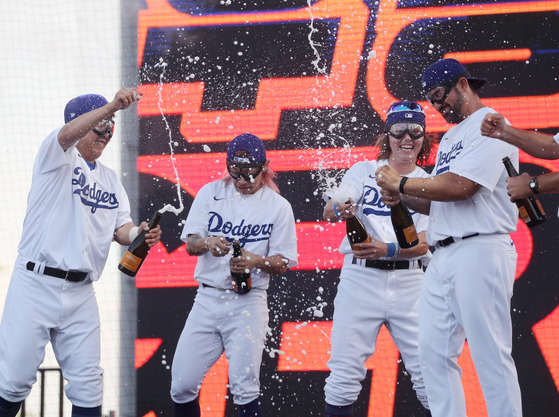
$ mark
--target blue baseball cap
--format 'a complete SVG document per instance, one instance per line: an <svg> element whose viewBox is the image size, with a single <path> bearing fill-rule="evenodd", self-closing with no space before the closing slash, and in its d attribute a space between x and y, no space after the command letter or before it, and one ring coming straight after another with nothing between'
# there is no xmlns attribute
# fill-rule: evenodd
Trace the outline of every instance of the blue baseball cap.
<svg viewBox="0 0 559 417"><path fill-rule="evenodd" d="M81 95L69 101L66 106L64 111L65 123L68 123L78 117L95 109L102 107L108 103L108 102L103 96L95 94L88 94L84 95Z"/></svg>
<svg viewBox="0 0 559 417"><path fill-rule="evenodd" d="M425 94L434 88L439 86L455 84L460 78L465 77L469 82L473 89L476 90L486 83L487 80L478 78L473 78L469 72L461 62L451 58L446 59L442 59L429 66L424 72L422 78L422 84L423 94Z"/></svg>
<svg viewBox="0 0 559 417"><path fill-rule="evenodd" d="M388 110L385 123L387 128L393 124L405 122L408 123L417 123L424 127L425 127L425 115L420 104L412 101L400 101L392 104Z"/></svg>
<svg viewBox="0 0 559 417"><path fill-rule="evenodd" d="M266 160L266 151L263 143L261 139L254 135L249 133L245 133L236 137L229 143L227 151L227 160L229 161L243 163L264 163ZM248 152L250 156L241 157L235 156L235 153L241 150Z"/></svg>

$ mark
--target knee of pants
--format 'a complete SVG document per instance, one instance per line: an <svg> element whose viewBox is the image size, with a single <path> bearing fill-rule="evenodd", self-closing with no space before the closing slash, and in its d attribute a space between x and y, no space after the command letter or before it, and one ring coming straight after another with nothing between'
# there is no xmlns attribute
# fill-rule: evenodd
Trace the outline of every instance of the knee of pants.
<svg viewBox="0 0 559 417"><path fill-rule="evenodd" d="M329 404L340 406L346 406L354 403L357 399L362 389L362 386L359 379L348 377L339 377L331 373L329 377L326 379L326 383L324 388L325 394L325 401Z"/></svg>
<svg viewBox="0 0 559 417"><path fill-rule="evenodd" d="M103 388L103 370L101 367L97 367L88 376L80 375L73 377L68 377L64 375L68 382L65 388L66 395L72 404L79 407L90 408L98 407L102 404Z"/></svg>
<svg viewBox="0 0 559 417"><path fill-rule="evenodd" d="M17 375L18 379L7 379L0 371L0 393L1 397L10 402L21 402L26 399L29 395L33 386L37 379L36 372L27 376Z"/></svg>
<svg viewBox="0 0 559 417"><path fill-rule="evenodd" d="M260 393L259 388L258 389L251 391L247 391L243 390L242 392L237 390L237 392L233 394L233 400L234 404L240 405L243 404L247 404L258 399L260 397Z"/></svg>
<svg viewBox="0 0 559 417"><path fill-rule="evenodd" d="M255 361L249 364L246 363L242 364L230 360L229 375L230 391L234 398L234 404L246 404L260 397L260 361Z"/></svg>
<svg viewBox="0 0 559 417"><path fill-rule="evenodd" d="M326 379L326 383L324 389L326 396L326 402L339 406L345 406L354 403L357 399L362 389L361 381L365 379L367 370L365 364L365 359L356 354L351 355L346 352L339 352L335 356L333 353L327 364L331 374Z"/></svg>
<svg viewBox="0 0 559 417"><path fill-rule="evenodd" d="M232 376L230 373L230 391L233 396L234 402L236 404L246 404L260 397L260 383L258 374L251 374L240 378L237 376Z"/></svg>
<svg viewBox="0 0 559 417"><path fill-rule="evenodd" d="M171 390L170 392L172 400L177 403L188 403L194 401L198 397L201 386L201 382L194 382L189 378L178 377L172 378L171 385Z"/></svg>

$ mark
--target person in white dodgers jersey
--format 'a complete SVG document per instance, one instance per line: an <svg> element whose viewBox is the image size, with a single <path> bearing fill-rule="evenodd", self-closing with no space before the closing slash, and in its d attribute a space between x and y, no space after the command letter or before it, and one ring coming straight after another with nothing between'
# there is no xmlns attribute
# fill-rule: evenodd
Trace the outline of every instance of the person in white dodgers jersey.
<svg viewBox="0 0 559 417"><path fill-rule="evenodd" d="M425 236L429 217L418 213L412 213L420 244L408 249L399 248L390 215L390 208L383 203L374 175L378 166L390 165L398 171L411 177L428 177L428 173L418 166L424 164L429 156L431 148L431 137L425 134L425 115L420 105L414 102L405 101L393 103L387 113L385 132L378 139L376 145L379 149L378 160L355 163L346 173L340 185L324 208L324 220L334 222L357 216L362 220L371 238L371 243L358 244L353 252L346 235L339 249L345 256L334 305L334 313L331 340L331 357L327 365L331 372L325 384L325 417L353 416L353 406L361 390L361 382L366 376L365 361L376 351L376 341L382 325L386 326L401 354L417 395L424 408L424 416L430 416L418 355L418 303L424 272L422 266L427 265L431 255Z"/></svg>
<svg viewBox="0 0 559 417"><path fill-rule="evenodd" d="M436 248L424 279L420 300L419 319L419 355L430 407L433 417L466 417L465 398L457 358L461 354L466 338L486 403L489 417L518 417L522 415L521 396L516 369L512 356L512 329L510 306L514 283L517 253L509 234L516 230L519 209L508 198L506 184L507 173L501 160L508 156L518 169L518 149L507 143L482 137L480 127L485 115L495 111L483 105L477 91L487 80L472 77L459 60L441 59L427 68L422 77L423 91L427 99L448 123L456 124L441 138L435 166L430 179L411 178L407 180L386 165L377 171L377 181L383 189L383 198L390 206L401 199L412 208L429 215L430 222L427 234L427 242Z"/></svg>
<svg viewBox="0 0 559 417"><path fill-rule="evenodd" d="M257 136L247 133L236 137L229 143L227 153L228 177L207 184L199 191L190 209L181 237L186 242L188 254L198 256L194 276L200 287L178 342L172 365L171 395L177 417L200 417L198 395L203 379L208 371L224 352L229 362L229 387L241 417L263 416L258 398L260 388L259 375L268 321L267 292L271 275L280 275L297 264L297 251L295 221L290 203L280 195L274 180L275 174L270 168L263 142ZM232 286L231 271L235 273L251 272L252 288L247 294L235 294ZM242 243L242 257L233 258L231 246L234 239Z"/></svg>
<svg viewBox="0 0 559 417"><path fill-rule="evenodd" d="M99 279L107 259L110 245L113 239L122 245L128 245L138 233L138 227L132 223L128 198L116 173L98 161L113 134L115 112L127 108L140 98L135 88L125 88L118 91L110 103L102 96L94 94L79 96L68 102L64 110L65 125L56 129L42 142L34 164L32 182L18 255L7 295L0 327L0 417L14 417L36 381L37 371L44 358L46 344L50 341L64 377L68 382L65 388L66 394L72 405L72 417L101 416L103 387L100 363L100 319L92 282ZM146 233L148 245L153 245L160 240L161 231L159 227ZM147 223L143 221L139 227L147 230Z"/></svg>

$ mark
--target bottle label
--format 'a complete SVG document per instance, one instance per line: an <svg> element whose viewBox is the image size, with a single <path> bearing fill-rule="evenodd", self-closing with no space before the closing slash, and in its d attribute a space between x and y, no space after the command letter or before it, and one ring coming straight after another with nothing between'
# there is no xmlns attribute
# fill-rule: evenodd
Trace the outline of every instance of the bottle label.
<svg viewBox="0 0 559 417"><path fill-rule="evenodd" d="M402 230L404 231L403 232L407 242L410 243L416 241L418 238L417 232L414 224Z"/></svg>
<svg viewBox="0 0 559 417"><path fill-rule="evenodd" d="M237 278L233 277L232 282L232 286L235 293L240 294L245 294L249 292L251 290L252 286L251 276L250 275L247 279L241 278Z"/></svg>
<svg viewBox="0 0 559 417"><path fill-rule="evenodd" d="M140 258L134 255L128 251L127 250L120 263L120 264L129 270L133 272L136 272L142 261L142 258Z"/></svg>
<svg viewBox="0 0 559 417"><path fill-rule="evenodd" d="M541 213L542 217L545 216L545 213L541 204L539 200L540 199L536 199L536 202Z"/></svg>
<svg viewBox="0 0 559 417"><path fill-rule="evenodd" d="M520 216L523 220L523 221L527 223L531 220L529 215L525 207L521 206L520 208L519 206L519 212Z"/></svg>

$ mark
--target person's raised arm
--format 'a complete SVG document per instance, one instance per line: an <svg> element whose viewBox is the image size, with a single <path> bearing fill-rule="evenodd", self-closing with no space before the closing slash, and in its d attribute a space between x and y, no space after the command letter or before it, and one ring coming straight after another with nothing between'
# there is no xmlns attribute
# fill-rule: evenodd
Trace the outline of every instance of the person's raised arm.
<svg viewBox="0 0 559 417"><path fill-rule="evenodd" d="M138 92L136 88L123 88L116 93L114 99L110 102L103 106L95 109L72 120L61 129L58 135L58 140L64 152L99 124L104 119L112 117L116 111L122 110L129 107L141 97L142 93Z"/></svg>
<svg viewBox="0 0 559 417"><path fill-rule="evenodd" d="M489 113L484 118L481 125L481 133L485 136L502 140L515 146L532 156L539 158L552 160L559 159L559 146L553 136L533 131L527 131L516 128L508 124L502 114L496 113Z"/></svg>
<svg viewBox="0 0 559 417"><path fill-rule="evenodd" d="M386 165L379 168L376 173L376 181L382 188L383 201L388 205L395 205L397 202L395 196L399 193L405 194L404 203L414 210L425 214L429 213L427 201L450 201L456 201L465 200L471 197L480 189L480 185L468 179L453 173L448 172L428 178L408 178L402 183L403 177L399 175L391 166Z"/></svg>

